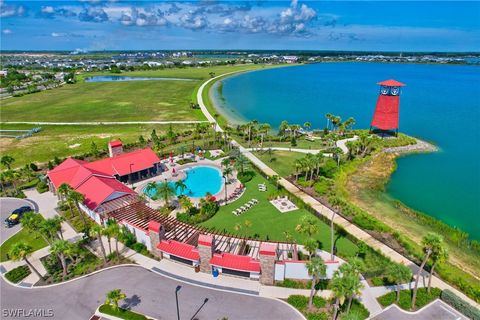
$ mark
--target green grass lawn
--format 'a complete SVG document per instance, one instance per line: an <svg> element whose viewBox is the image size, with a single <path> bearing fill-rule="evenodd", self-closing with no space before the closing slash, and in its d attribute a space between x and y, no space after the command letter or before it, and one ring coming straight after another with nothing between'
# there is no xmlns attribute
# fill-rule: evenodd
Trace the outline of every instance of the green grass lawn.
<svg viewBox="0 0 480 320"><path fill-rule="evenodd" d="M221 207L214 217L200 225L207 227L214 227L220 231L226 230L228 232L245 236L253 236L258 235L260 239L265 239L281 241L286 241L284 232L288 232L300 245L307 239L307 236L296 232L295 228L302 216L312 214L304 209L300 209L285 213L281 213L268 201L268 195L276 192L276 187L258 173L250 182L246 183L246 190L242 197L233 203ZM314 237L320 242L320 247L327 251L330 249L330 233L328 225L318 220L319 233ZM338 253L343 256L351 256L355 254L357 249L356 245L347 239L343 238L339 238L337 242ZM238 208L253 198L259 200L259 203L240 216L233 215L232 211ZM258 191L258 183L267 183L267 192L262 192ZM247 228L244 224L246 220L252 221L252 226ZM242 227L238 232L234 226L241 223Z"/></svg>
<svg viewBox="0 0 480 320"><path fill-rule="evenodd" d="M111 82L99 83L89 83L81 82L71 85L66 85L60 88L27 95L2 101L2 121L35 121L58 122L107 121L138 121L171 120L205 120L200 110L194 110L190 109L191 94L199 81L129 81L115 83Z"/></svg>
<svg viewBox="0 0 480 320"><path fill-rule="evenodd" d="M254 154L281 176L284 177L294 174L295 168L295 160L303 158L307 155L303 153L284 151L272 151L271 154L267 151L258 151L253 153Z"/></svg>
<svg viewBox="0 0 480 320"><path fill-rule="evenodd" d="M22 228L20 231L5 241L0 247L0 262L3 262L9 260L7 256L13 245L18 242L22 241L31 246L32 246L34 251L38 250L47 246L47 244L43 238L32 233Z"/></svg>
<svg viewBox="0 0 480 320"><path fill-rule="evenodd" d="M48 162L56 156L60 158L82 154L90 151L92 141L97 144L98 149L107 149L107 142L114 139L120 139L125 143L131 143L137 141L140 135L143 135L145 139L149 139L152 129L156 129L158 135L164 134L168 129L169 125L122 125L74 126L43 126L40 133L35 134L31 137L19 140L10 138L4 138L0 139L0 153L9 155L15 158L14 167L20 167L27 163L33 162L42 163ZM0 124L0 128L5 129L30 129L35 126L26 125ZM178 132L192 127L192 125L175 125L174 130Z"/></svg>

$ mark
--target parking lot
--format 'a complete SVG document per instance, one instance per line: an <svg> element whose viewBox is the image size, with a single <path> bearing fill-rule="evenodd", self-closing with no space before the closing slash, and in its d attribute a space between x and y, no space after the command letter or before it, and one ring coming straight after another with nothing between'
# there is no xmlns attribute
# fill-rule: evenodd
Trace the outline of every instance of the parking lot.
<svg viewBox="0 0 480 320"><path fill-rule="evenodd" d="M19 224L10 228L5 227L4 220L10 215L12 211L20 207L25 206L29 206L36 211L39 211L35 204L26 200L22 199L12 198L0 198L0 214L1 218L0 239L0 243L2 243L10 237L20 230L21 226Z"/></svg>

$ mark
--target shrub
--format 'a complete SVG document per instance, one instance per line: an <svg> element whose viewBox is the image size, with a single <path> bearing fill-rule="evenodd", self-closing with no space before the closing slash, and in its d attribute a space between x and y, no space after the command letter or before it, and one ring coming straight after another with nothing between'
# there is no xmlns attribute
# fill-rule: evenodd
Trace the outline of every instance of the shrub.
<svg viewBox="0 0 480 320"><path fill-rule="evenodd" d="M348 302L343 304L340 309L341 311L340 319L366 319L369 317L370 313L366 307L360 302L356 299L353 299L350 311L348 315L345 312L348 306Z"/></svg>
<svg viewBox="0 0 480 320"><path fill-rule="evenodd" d="M385 225L376 219L367 214L362 213L357 215L353 216L352 222L362 228L362 229L379 231L381 232L385 232L389 230L389 228Z"/></svg>
<svg viewBox="0 0 480 320"><path fill-rule="evenodd" d="M122 319L135 320L146 320L149 319L145 316L141 314L132 311L119 308L116 311L111 305L105 304L101 306L100 305L99 311L105 314L111 315Z"/></svg>
<svg viewBox="0 0 480 320"><path fill-rule="evenodd" d="M316 313L305 313L307 320L327 320L328 318L328 314L324 312L318 312Z"/></svg>
<svg viewBox="0 0 480 320"><path fill-rule="evenodd" d="M467 302L460 298L451 291L447 289L441 292L440 298L455 309L463 314L469 318L476 320L480 318L480 310L471 305Z"/></svg>
<svg viewBox="0 0 480 320"><path fill-rule="evenodd" d="M437 288L432 288L430 294L428 293L426 288L419 288L417 292L416 308L420 308L424 306L434 300L440 297L441 290ZM405 310L410 310L411 304L412 290L401 290L400 293L399 307ZM379 303L383 306L387 306L393 304L396 299L396 292L392 291L378 298Z"/></svg>
<svg viewBox="0 0 480 320"><path fill-rule="evenodd" d="M17 283L19 282L28 276L31 272L28 266L26 265L22 265L11 270L5 274L5 276L10 282Z"/></svg>
<svg viewBox="0 0 480 320"><path fill-rule="evenodd" d="M307 307L308 303L308 297L301 295L290 295L287 300L288 303L297 309L301 311Z"/></svg>
<svg viewBox="0 0 480 320"><path fill-rule="evenodd" d="M141 253L147 251L147 247L144 244L136 242L136 243L133 244L131 248L135 251L139 253Z"/></svg>
<svg viewBox="0 0 480 320"><path fill-rule="evenodd" d="M248 182L255 176L255 172L251 171L246 171L242 173L238 173L237 176L238 180L243 184L247 183Z"/></svg>
<svg viewBox="0 0 480 320"><path fill-rule="evenodd" d="M324 195L328 193L331 186L331 182L329 180L322 177L313 185L315 192L316 192L321 195Z"/></svg>
<svg viewBox="0 0 480 320"><path fill-rule="evenodd" d="M39 193L43 193L49 190L47 183L43 181L39 181L36 186L36 189Z"/></svg>
<svg viewBox="0 0 480 320"><path fill-rule="evenodd" d="M37 178L34 179L19 186L18 187L19 190L29 189L34 187L39 183L39 179Z"/></svg>

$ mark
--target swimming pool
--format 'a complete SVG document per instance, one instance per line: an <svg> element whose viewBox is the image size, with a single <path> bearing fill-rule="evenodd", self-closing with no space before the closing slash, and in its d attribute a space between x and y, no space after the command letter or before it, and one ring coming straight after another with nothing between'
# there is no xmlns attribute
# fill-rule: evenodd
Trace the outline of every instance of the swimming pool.
<svg viewBox="0 0 480 320"><path fill-rule="evenodd" d="M181 195L185 195L189 197L198 198L204 197L208 193L213 195L221 191L222 185L222 177L221 172L217 169L213 167L207 166L198 166L194 167L185 169L186 177L184 181L186 188L183 192L179 189L175 190L177 196ZM144 190L144 193L150 197L154 196L155 190ZM175 189L175 182L169 182L170 185Z"/></svg>

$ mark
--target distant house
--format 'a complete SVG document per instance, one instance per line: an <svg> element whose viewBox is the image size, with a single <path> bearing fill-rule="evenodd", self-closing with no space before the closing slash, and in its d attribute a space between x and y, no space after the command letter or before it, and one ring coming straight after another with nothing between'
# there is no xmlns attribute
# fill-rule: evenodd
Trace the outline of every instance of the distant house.
<svg viewBox="0 0 480 320"><path fill-rule="evenodd" d="M298 59L298 57L296 56L283 56L282 59L287 63L296 63Z"/></svg>
<svg viewBox="0 0 480 320"><path fill-rule="evenodd" d="M8 75L8 71L6 70L0 70L0 77L6 77Z"/></svg>
<svg viewBox="0 0 480 320"><path fill-rule="evenodd" d="M81 207L90 217L101 224L100 214L103 210L101 207L104 203L127 196L132 197L132 195L136 197L136 193L121 182L134 181L139 180L159 174L162 170L158 156L149 148L142 149L127 153L123 153L123 147L121 141L113 141L109 143L109 149L110 157L102 160L91 162L69 158L47 173L50 190L55 193L64 182L76 191L84 195L85 200Z"/></svg>

